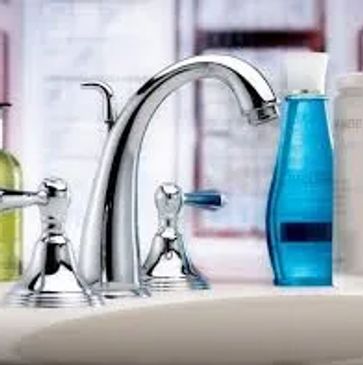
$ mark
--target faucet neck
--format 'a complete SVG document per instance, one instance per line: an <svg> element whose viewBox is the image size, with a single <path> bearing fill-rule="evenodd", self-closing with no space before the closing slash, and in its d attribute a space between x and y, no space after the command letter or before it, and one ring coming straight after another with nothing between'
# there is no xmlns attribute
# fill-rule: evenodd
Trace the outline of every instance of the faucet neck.
<svg viewBox="0 0 363 365"><path fill-rule="evenodd" d="M272 108L276 101L274 94L269 84L259 71L246 62L233 57L217 55L204 55L190 58L170 66L145 83L129 101L109 134L98 169L83 231L80 264L81 270L88 283L97 283L107 291L111 283L117 283L116 287L120 290L132 288L135 292L140 286L139 277L140 264L138 232L137 195L138 165L142 141L152 116L163 100L175 90L188 82L203 78L213 78L224 82L234 93L243 113L253 122L256 115L269 120L276 117L276 109ZM268 113L255 113L254 110L262 110L268 105Z"/></svg>

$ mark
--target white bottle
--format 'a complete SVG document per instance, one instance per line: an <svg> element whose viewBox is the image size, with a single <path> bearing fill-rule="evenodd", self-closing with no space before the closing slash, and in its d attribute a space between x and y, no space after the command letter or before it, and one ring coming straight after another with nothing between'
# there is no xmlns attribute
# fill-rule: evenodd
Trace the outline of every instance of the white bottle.
<svg viewBox="0 0 363 365"><path fill-rule="evenodd" d="M335 172L334 237L336 271L350 275L363 275L363 73L350 73L340 77L337 81L338 95L335 100L334 107L334 168Z"/></svg>

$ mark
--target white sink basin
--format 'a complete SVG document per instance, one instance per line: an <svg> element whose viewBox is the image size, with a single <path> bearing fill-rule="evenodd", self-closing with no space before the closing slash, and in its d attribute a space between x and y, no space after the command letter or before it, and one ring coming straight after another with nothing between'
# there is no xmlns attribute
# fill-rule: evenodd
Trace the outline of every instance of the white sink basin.
<svg viewBox="0 0 363 365"><path fill-rule="evenodd" d="M23 338L15 347L17 354L28 362L39 364L78 364L171 365L193 365L272 364L276 365L319 364L363 364L363 340L363 295L339 295L332 293L307 294L303 292L299 294L264 295L253 297L237 296L215 297L210 295L193 298L182 302L156 303L135 308L115 308L111 311L92 314L82 318L62 321Z"/></svg>

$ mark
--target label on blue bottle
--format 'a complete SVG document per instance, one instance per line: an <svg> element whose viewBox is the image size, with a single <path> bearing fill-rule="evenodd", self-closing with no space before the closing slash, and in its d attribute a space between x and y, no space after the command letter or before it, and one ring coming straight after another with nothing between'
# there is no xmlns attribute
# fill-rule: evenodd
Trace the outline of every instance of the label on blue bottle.
<svg viewBox="0 0 363 365"><path fill-rule="evenodd" d="M287 243L292 242L296 243L297 242L328 242L332 240L332 222L287 222L285 223L281 223L280 228L280 232L281 242Z"/></svg>

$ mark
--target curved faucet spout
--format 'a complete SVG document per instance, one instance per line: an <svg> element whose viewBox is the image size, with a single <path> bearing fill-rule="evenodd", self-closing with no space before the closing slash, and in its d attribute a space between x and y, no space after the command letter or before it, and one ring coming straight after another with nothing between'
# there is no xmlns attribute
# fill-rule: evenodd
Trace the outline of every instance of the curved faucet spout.
<svg viewBox="0 0 363 365"><path fill-rule="evenodd" d="M86 281L107 296L118 296L128 292L140 293L140 266L138 232L137 193L138 163L143 138L151 118L158 107L167 96L187 82L202 78L214 78L220 80L230 87L235 95L243 113L246 114L251 123L275 119L277 115L276 98L269 84L259 71L245 61L230 56L214 55L204 55L190 58L170 66L145 83L128 102L110 133L104 149L91 195L82 237L80 263L80 269Z"/></svg>

